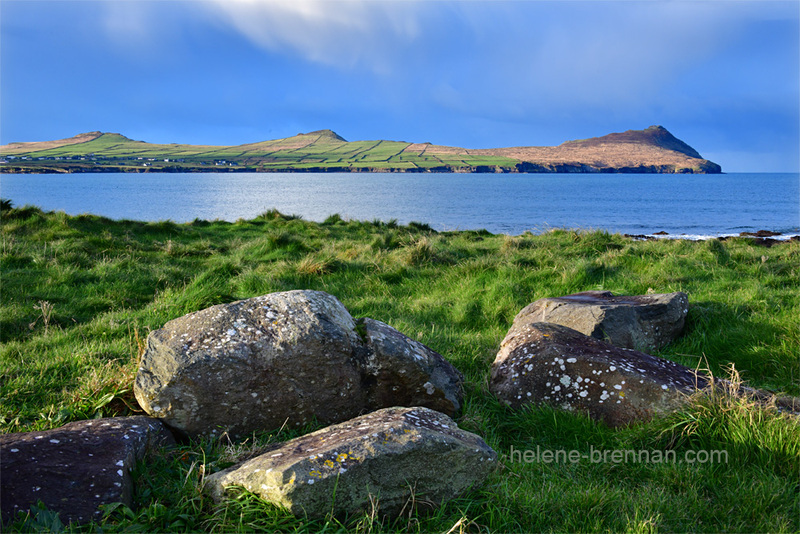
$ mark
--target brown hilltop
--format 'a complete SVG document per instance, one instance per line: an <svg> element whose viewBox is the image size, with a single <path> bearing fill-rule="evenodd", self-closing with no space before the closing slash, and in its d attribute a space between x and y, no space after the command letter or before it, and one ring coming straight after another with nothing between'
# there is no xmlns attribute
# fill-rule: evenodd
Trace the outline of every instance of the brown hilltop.
<svg viewBox="0 0 800 534"><path fill-rule="evenodd" d="M694 158L702 159L702 157L697 151L687 144L675 137L667 130L663 126L655 125L643 130L630 130L620 133L613 133L600 137L592 138L585 140L567 141L560 146L591 148L611 144L636 144L654 146L682 153Z"/></svg>
<svg viewBox="0 0 800 534"><path fill-rule="evenodd" d="M329 129L322 129L324 130L319 130L311 132L304 135L316 135L321 138L325 138L336 141L347 142L346 140L335 132ZM302 133L297 135L303 135Z"/></svg>
<svg viewBox="0 0 800 534"><path fill-rule="evenodd" d="M241 145L237 148L259 152L270 152L277 149L290 150L302 148L317 144L330 143L348 143L345 139L330 129L325 129L304 133L299 133L292 137Z"/></svg>
<svg viewBox="0 0 800 534"><path fill-rule="evenodd" d="M98 138L103 134L99 131L78 134L69 138L59 140L36 142L14 142L7 145L0 145L0 151L4 154L24 153L51 149L76 144L88 142Z"/></svg>
<svg viewBox="0 0 800 534"><path fill-rule="evenodd" d="M545 170L555 170L595 172L632 172L636 171L678 173L688 172L717 173L721 172L721 166L702 158L695 149L675 137L662 126L651 126L644 130L630 130L620 133L613 133L600 137L566 142L554 147L518 147L491 149L469 150L469 154L482 154L509 157L528 163L535 169L541 166Z"/></svg>

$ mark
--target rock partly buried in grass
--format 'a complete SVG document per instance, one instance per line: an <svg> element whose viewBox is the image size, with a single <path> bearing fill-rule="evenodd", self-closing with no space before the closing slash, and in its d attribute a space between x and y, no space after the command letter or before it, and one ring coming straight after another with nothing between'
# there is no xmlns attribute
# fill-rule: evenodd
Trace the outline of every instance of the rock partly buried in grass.
<svg viewBox="0 0 800 534"><path fill-rule="evenodd" d="M619 347L643 350L663 347L678 337L683 331L688 310L688 296L682 292L628 296L615 296L609 291L588 291L561 297L540 299L522 309L515 318L512 328L517 328L533 322L548 322L564 325L590 336L607 341Z"/></svg>
<svg viewBox="0 0 800 534"><path fill-rule="evenodd" d="M449 417L430 409L417 407L407 408L394 407L383 409L286 442L264 454L206 478L205 489L218 501L224 499L227 487L239 486L300 516L323 517L330 513L336 515L369 511L376 502L381 515L396 515L413 501L417 504L437 505L481 484L496 465L496 453L478 436L460 429Z"/></svg>
<svg viewBox="0 0 800 534"><path fill-rule="evenodd" d="M154 448L174 443L172 435L160 421L147 417L146 416L98 419L74 422L54 430L0 435L0 465L2 493L2 518L4 522L13 518L18 511L27 511L40 500L52 511L57 513L63 523L73 522L82 523L101 518L100 505L121 502L129 506L132 504L132 482L130 471L146 452Z"/></svg>
<svg viewBox="0 0 800 534"><path fill-rule="evenodd" d="M216 306L176 319L150 334L135 383L136 398L147 412L188 436L216 434L226 431L234 437L262 430L274 430L285 424L298 426L313 420L326 424L344 421L366 412L393 405L429 406L452 415L461 407L463 377L442 356L382 323L365 319L359 328L344 306L332 295L316 291L288 291Z"/></svg>
<svg viewBox="0 0 800 534"><path fill-rule="evenodd" d="M490 389L502 401L515 408L531 403L548 404L570 411L586 413L595 420L601 420L611 426L621 426L637 421L646 421L656 415L670 412L682 405L697 389L707 387L707 379L692 370L673 362L629 349L619 348L564 326L550 323L531 323L511 329L503 341L492 367Z"/></svg>

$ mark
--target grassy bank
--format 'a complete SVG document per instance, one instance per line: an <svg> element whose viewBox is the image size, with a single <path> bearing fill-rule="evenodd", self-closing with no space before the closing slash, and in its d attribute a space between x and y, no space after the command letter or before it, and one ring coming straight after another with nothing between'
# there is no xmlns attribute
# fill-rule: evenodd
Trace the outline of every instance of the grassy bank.
<svg viewBox="0 0 800 534"><path fill-rule="evenodd" d="M139 413L131 388L146 334L173 318L214 304L290 289L318 289L337 296L355 317L368 316L385 322L442 353L467 376L465 409L458 420L460 427L479 434L505 458L501 469L481 488L430 515L410 515L391 522L370 515L314 521L298 519L247 495L218 507L197 491L204 475L228 466L239 455L268 442L293 437L285 432L255 436L244 445L206 442L182 447L139 468L135 510L111 508L101 530L182 531L186 530L377 531L673 531L798 532L800 429L796 421L743 399L708 398L666 419L615 431L581 417L540 407L512 413L487 392L489 368L515 313L534 299L599 288L625 294L684 291L690 295L687 334L657 355L725 377L733 365L749 385L797 395L800 340L800 244L795 242L762 249L746 238L723 241L637 241L600 232L551 231L545 234L514 237L472 231L437 233L425 225L346 221L334 215L321 225L271 211L250 221L189 223L116 221L89 215L77 216L4 206L2 217L2 312L0 320L0 429L3 433L54 428L72 420ZM514 461L509 452L537 448L552 450L674 450L679 458L703 450L725 450L729 460L703 463L623 463L582 461L575 464ZM12 526L23 531L49 520L44 512Z"/></svg>

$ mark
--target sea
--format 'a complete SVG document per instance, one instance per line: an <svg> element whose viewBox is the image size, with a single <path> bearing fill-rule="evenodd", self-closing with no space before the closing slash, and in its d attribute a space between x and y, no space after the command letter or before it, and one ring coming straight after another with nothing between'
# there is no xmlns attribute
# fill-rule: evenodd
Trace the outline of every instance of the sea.
<svg viewBox="0 0 800 534"><path fill-rule="evenodd" d="M669 238L700 239L767 230L781 233L784 239L800 234L800 173L731 173L712 175L639 174L472 174L450 173L411 174L393 173L190 173L0 174L0 195L17 206L32 205L73 215L88 213L116 219L187 222L197 219L234 221L253 218L270 209L320 222L334 213L351 220L422 222L439 231L484 229L496 234L540 233L557 228L592 230L647 236L655 234Z"/></svg>

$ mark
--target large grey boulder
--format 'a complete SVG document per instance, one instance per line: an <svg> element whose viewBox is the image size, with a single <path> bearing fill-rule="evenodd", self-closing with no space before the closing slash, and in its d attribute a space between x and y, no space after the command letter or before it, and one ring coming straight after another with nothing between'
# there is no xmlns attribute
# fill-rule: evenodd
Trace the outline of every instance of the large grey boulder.
<svg viewBox="0 0 800 534"><path fill-rule="evenodd" d="M344 421L368 411L395 405L429 406L453 415L460 408L463 378L442 356L382 323L366 319L358 327L346 308L333 296L320 291L287 291L216 306L175 319L150 334L134 385L135 397L146 412L188 436L228 433L234 437L262 430L274 430L285 424L298 426L314 420L326 424Z"/></svg>
<svg viewBox="0 0 800 534"><path fill-rule="evenodd" d="M692 370L676 363L637 351L617 347L561 325L538 322L511 329L503 341L492 367L490 389L498 398L511 407L517 408L527 404L549 404L565 410L584 413L611 426L621 426L637 421L646 421L658 414L668 413L683 404L692 393L709 385L706 379Z"/></svg>
<svg viewBox="0 0 800 534"><path fill-rule="evenodd" d="M51 510L57 512L62 522L87 522L101 517L99 505L120 502L131 505L133 483L130 472L137 460L141 460L147 451L174 443L172 435L160 421L148 417L136 416L78 421L53 430L37 432L13 433L0 435L0 475L2 518L4 522L13 518L18 511L27 511L40 500Z"/></svg>
<svg viewBox="0 0 800 534"><path fill-rule="evenodd" d="M320 517L330 514L357 513L368 509L377 498L380 514L396 515L412 500L435 505L456 497L472 487L481 484L496 465L496 454L480 437L459 429L452 419L436 411L419 407L405 408L393 407L377 411L286 442L264 454L206 478L205 489L216 501L224 500L227 488L235 486L241 487L298 515Z"/></svg>
<svg viewBox="0 0 800 534"><path fill-rule="evenodd" d="M661 348L677 338L683 331L688 310L688 296L682 292L627 296L615 296L609 291L586 291L561 297L540 299L523 308L514 319L513 328L536 322L548 322L564 325L590 336L605 340L618 347L645 350Z"/></svg>

